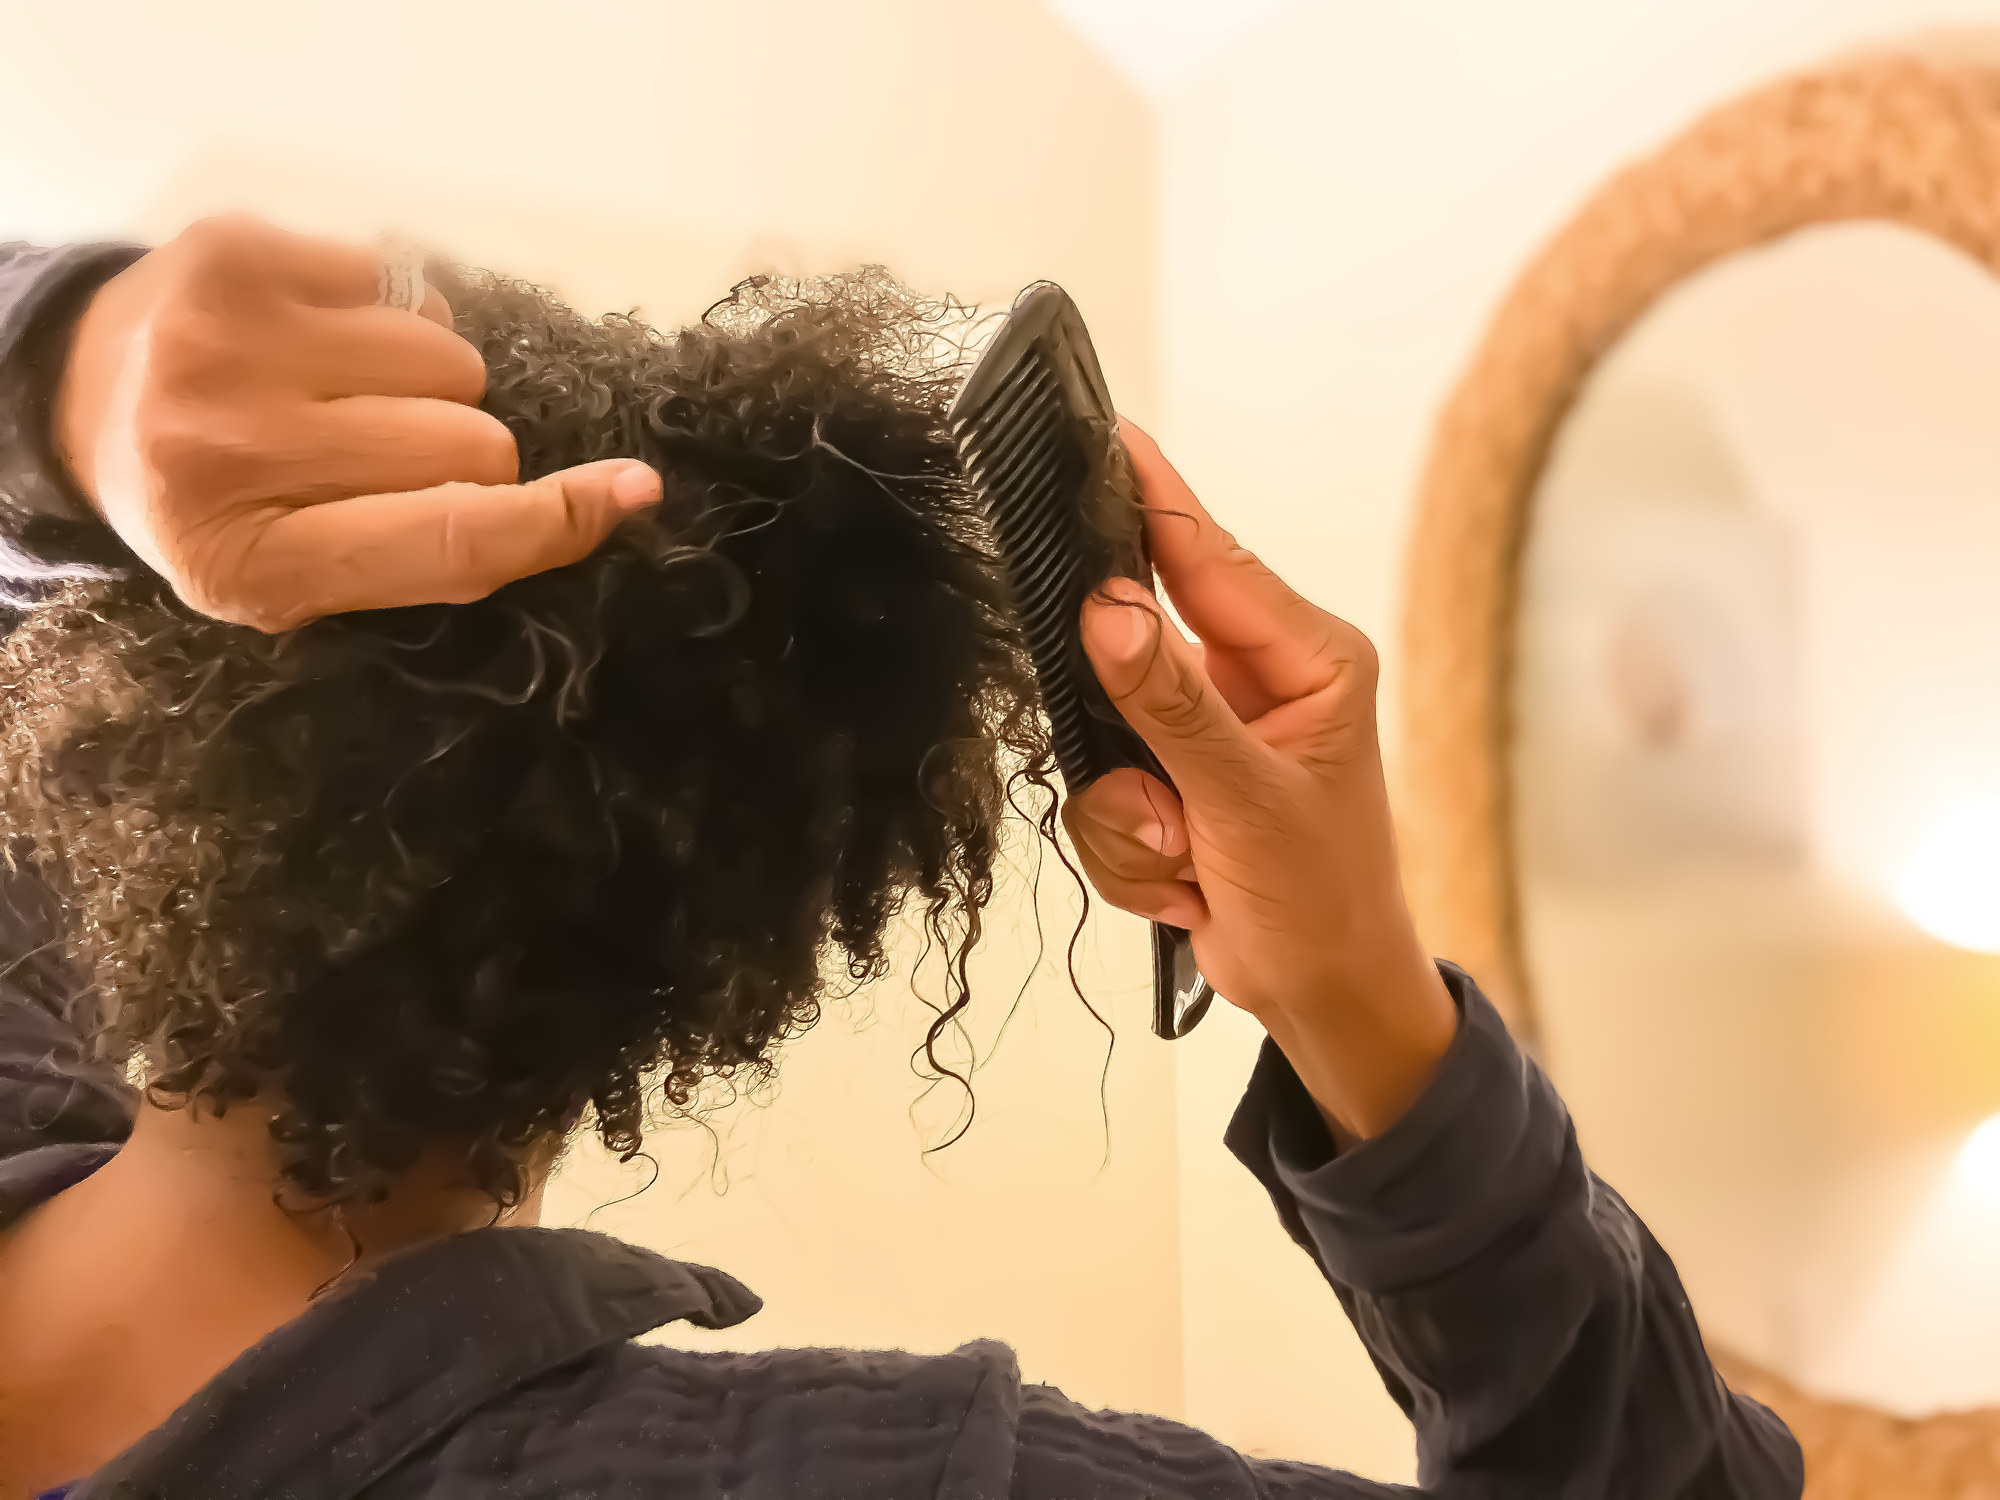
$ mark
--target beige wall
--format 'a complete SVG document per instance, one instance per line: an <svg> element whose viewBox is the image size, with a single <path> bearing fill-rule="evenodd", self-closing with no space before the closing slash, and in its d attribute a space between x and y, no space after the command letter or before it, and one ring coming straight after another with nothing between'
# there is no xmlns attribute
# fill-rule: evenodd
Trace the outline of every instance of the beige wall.
<svg viewBox="0 0 2000 1500"><path fill-rule="evenodd" d="M1298 584L1373 632L1391 654L1406 511L1434 411L1510 275L1577 200L1617 164L1740 87L1873 36L2000 20L1995 0L1392 0L1370 5L1280 4L1168 93L1144 100L1028 0L845 0L838 8L791 0L602 0L558 7L531 0L367 0L341 5L0 3L0 220L26 234L165 233L201 209L249 204L309 225L361 231L386 222L498 267L550 281L586 309L639 305L663 321L685 316L742 271L883 259L923 285L991 299L1040 274L1063 280L1085 305L1123 405L1155 425L1195 484L1252 544L1283 558ZM950 1112L942 1095L920 1105L906 1059L920 1020L904 984L885 985L861 1030L835 1019L794 1052L775 1106L732 1116L723 1137L730 1192L707 1186L703 1138L663 1141L661 1184L594 1222L739 1272L771 1300L742 1341L944 1344L982 1333L1015 1340L1028 1370L1094 1401L1183 1413L1245 1447L1409 1477L1409 1439L1324 1287L1218 1144L1257 1037L1231 1013L1171 1050L1141 1034L1139 932L1117 920L1099 927L1093 993L1113 994L1122 1038L1109 1078L1110 1158L1097 1116L1098 1034L1045 977L981 1080L981 1124L949 1153L920 1156ZM625 1189L627 1175L580 1157L552 1205L568 1218ZM997 1003L1024 965L1020 923L987 959ZM983 1007L974 1032L991 1039L999 1008Z"/></svg>

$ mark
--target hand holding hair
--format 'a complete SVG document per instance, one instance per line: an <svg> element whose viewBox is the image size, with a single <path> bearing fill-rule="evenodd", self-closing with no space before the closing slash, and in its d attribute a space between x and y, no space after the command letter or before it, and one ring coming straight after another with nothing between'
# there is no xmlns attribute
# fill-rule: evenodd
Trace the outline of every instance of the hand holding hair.
<svg viewBox="0 0 2000 1500"><path fill-rule="evenodd" d="M519 485L515 441L501 422L478 409L487 376L479 351L451 330L451 310L432 286L419 315L376 305L379 265L373 251L286 233L251 219L234 217L201 221L100 287L78 322L54 407L55 443L72 476L115 532L195 610L275 633L342 610L476 600L510 580L583 558L624 518L660 499L659 479L647 465L625 459L588 463Z"/></svg>
<svg viewBox="0 0 2000 1500"><path fill-rule="evenodd" d="M1202 971L1219 994L1256 1017L1281 1047L1335 1129L1360 1139L1385 1131L1419 1095L1456 1032L1456 1008L1418 939L1402 891L1376 726L1377 654L1363 634L1303 599L1219 526L1145 434L1128 422L1121 426L1140 485L1153 560L1168 594L1200 644L1186 642L1145 588L1121 578L1084 605L1085 646L1110 698L1158 757L1179 792L1136 770L1117 771L1067 801L1064 818L1093 885L1115 906L1190 930Z"/></svg>

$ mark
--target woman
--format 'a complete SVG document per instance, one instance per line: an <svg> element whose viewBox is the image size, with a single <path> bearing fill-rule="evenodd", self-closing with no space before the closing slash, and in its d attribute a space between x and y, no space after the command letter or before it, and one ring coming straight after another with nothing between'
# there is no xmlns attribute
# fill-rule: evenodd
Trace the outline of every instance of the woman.
<svg viewBox="0 0 2000 1500"><path fill-rule="evenodd" d="M16 574L34 595L7 646L11 969L0 1048L0 1494L289 1495L1372 1496L1386 1488L1318 1467L1247 1458L1165 1419L1084 1411L983 1342L939 1358L834 1350L717 1356L631 1342L666 1321L735 1324L758 1304L735 1280L586 1233L530 1228L550 1160L585 1116L617 1148L637 1147L643 1076L680 1098L710 1074L763 1066L775 1041L813 1019L831 949L858 979L879 971L887 915L909 898L960 955L977 939L1012 757L1045 779L1048 746L938 421L948 377L885 357L918 308L852 282L670 339L588 325L500 283L456 288L465 342L435 292L423 318L377 306L373 257L227 222L149 254L22 252L11 280ZM1233 544L1141 433L1127 431L1160 576L1202 646L1186 646L1142 590L1117 587L1085 609L1091 661L1179 787L1109 777L1064 807L1090 880L1115 905L1192 929L1204 974L1271 1034L1228 1139L1334 1288L1415 1426L1426 1494L1776 1496L1800 1492L1797 1449L1777 1421L1716 1378L1668 1258L1580 1158L1561 1103L1466 976L1423 954L1401 895L1375 730L1373 650ZM148 1081L137 1100L76 1039L78 1021Z"/></svg>

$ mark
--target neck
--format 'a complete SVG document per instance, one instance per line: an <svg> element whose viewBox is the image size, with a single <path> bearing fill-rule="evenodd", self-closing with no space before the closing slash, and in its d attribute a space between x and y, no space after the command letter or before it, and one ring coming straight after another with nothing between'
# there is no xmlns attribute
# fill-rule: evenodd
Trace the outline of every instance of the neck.
<svg viewBox="0 0 2000 1500"><path fill-rule="evenodd" d="M0 1497L52 1487L90 1472L161 1421L240 1353L307 1309L315 1293L403 1248L496 1222L494 1201L464 1180L453 1152L431 1152L394 1183L383 1202L342 1212L288 1213L273 1200L280 1181L265 1110L252 1101L222 1116L142 1106L128 1142L106 1166L0 1235L0 1347L10 1352L0 1370ZM533 1224L539 1215L540 1180L525 1202L498 1222Z"/></svg>

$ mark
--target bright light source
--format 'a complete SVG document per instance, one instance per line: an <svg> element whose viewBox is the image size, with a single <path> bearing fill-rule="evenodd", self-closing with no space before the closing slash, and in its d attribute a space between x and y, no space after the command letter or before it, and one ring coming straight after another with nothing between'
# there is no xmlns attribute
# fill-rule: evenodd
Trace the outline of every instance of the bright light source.
<svg viewBox="0 0 2000 1500"><path fill-rule="evenodd" d="M1961 1147L1954 1163L1954 1175L1967 1187L1989 1203L2000 1204L2000 1114L1987 1119L1974 1129Z"/></svg>
<svg viewBox="0 0 2000 1500"><path fill-rule="evenodd" d="M1902 909L1921 929L1954 946L1983 953L2000 953L2000 798L1961 803L1937 821L1918 847L1898 886L1897 897Z"/></svg>
<svg viewBox="0 0 2000 1500"><path fill-rule="evenodd" d="M1046 0L1049 9L1132 81L1148 91L1162 92L1182 80L1263 15L1274 9L1281 0Z"/></svg>

